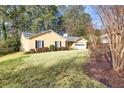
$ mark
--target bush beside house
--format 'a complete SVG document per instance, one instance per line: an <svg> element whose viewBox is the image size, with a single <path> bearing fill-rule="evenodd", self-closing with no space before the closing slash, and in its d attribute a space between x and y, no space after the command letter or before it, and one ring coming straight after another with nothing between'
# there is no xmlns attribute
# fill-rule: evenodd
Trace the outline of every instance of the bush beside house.
<svg viewBox="0 0 124 93"><path fill-rule="evenodd" d="M54 45L50 45L49 50L51 51L55 51L55 46Z"/></svg>
<svg viewBox="0 0 124 93"><path fill-rule="evenodd" d="M56 48L56 51L68 50L68 48L66 47L59 47L61 48Z"/></svg>
<svg viewBox="0 0 124 93"><path fill-rule="evenodd" d="M18 51L19 51L19 49L20 43L14 39L10 38L9 38L6 40L0 39L0 56L11 53Z"/></svg>
<svg viewBox="0 0 124 93"><path fill-rule="evenodd" d="M43 47L45 48L38 48L36 49L36 53L44 52L48 52L49 50L49 48L47 47Z"/></svg>
<svg viewBox="0 0 124 93"><path fill-rule="evenodd" d="M33 49L29 49L31 50L24 53L26 54L37 53L40 53L52 51L57 51L70 50L66 47L55 48L55 46L54 45L50 45L49 49L48 47Z"/></svg>

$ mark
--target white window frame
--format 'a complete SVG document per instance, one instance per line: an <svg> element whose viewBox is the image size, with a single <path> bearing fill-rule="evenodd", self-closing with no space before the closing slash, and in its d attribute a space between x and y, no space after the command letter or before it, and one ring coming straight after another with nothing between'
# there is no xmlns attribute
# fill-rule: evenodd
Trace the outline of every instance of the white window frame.
<svg viewBox="0 0 124 93"><path fill-rule="evenodd" d="M36 44L37 48L43 48L42 44L43 46L42 41L43 40L37 40L37 46Z"/></svg>
<svg viewBox="0 0 124 93"><path fill-rule="evenodd" d="M56 41L56 47L59 48L61 47L61 41Z"/></svg>
<svg viewBox="0 0 124 93"><path fill-rule="evenodd" d="M75 44L75 46L85 46L85 44L83 43L79 43Z"/></svg>

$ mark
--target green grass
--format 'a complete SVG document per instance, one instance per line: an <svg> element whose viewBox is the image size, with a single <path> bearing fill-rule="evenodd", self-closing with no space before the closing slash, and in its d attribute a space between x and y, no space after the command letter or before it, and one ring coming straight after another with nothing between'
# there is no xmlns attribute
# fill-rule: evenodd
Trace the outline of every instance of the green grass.
<svg viewBox="0 0 124 93"><path fill-rule="evenodd" d="M22 52L15 52L17 53L12 53L2 56L0 56L0 62L6 61L11 59L15 59L20 57L24 55L24 53Z"/></svg>
<svg viewBox="0 0 124 93"><path fill-rule="evenodd" d="M37 88L35 87L42 88L47 87L51 88L62 87L66 88L77 87L105 87L104 85L96 81L92 80L86 75L85 76L84 66L85 66L88 55L87 51L71 50L73 51L68 51L52 52L36 54L25 55L21 53L21 55L15 58L14 57L8 60L7 60L0 62L0 87L5 87L24 88ZM11 54L10 56L12 56ZM1 56L0 58L1 60Z"/></svg>

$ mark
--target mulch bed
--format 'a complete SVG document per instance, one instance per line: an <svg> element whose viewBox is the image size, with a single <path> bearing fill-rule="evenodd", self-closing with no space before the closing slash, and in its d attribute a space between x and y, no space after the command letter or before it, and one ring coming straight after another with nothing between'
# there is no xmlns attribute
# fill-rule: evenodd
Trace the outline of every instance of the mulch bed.
<svg viewBox="0 0 124 93"><path fill-rule="evenodd" d="M107 87L112 88L124 88L124 75L122 76L118 76L116 72L115 72L107 61L104 57L100 57L102 58L96 58L98 59L96 62L94 58L90 58L87 64L86 65L86 69L85 69L87 73L86 73L89 77L98 81L106 85Z"/></svg>

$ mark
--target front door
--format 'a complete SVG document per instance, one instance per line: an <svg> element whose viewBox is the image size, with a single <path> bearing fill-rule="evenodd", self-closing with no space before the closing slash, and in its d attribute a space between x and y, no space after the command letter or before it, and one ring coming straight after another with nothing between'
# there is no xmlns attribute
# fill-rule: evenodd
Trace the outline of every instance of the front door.
<svg viewBox="0 0 124 93"><path fill-rule="evenodd" d="M68 48L72 48L73 42L67 42L67 46Z"/></svg>

